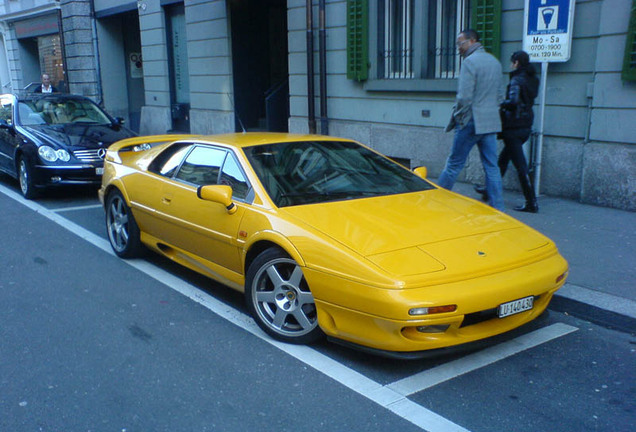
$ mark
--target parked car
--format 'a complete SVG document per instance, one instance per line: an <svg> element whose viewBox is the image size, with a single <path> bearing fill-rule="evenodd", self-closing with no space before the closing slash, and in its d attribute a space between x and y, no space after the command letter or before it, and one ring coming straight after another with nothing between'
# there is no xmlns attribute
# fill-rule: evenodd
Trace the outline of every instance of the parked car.
<svg viewBox="0 0 636 432"><path fill-rule="evenodd" d="M62 94L26 94L0 94L0 170L19 180L22 193L26 198L33 199L41 188L62 185L89 184L100 185L103 168L103 158L109 145L116 141L134 136L133 132L123 126L123 120L119 118L114 119L91 100L82 96Z"/></svg>
<svg viewBox="0 0 636 432"><path fill-rule="evenodd" d="M145 246L185 266L245 293L248 308L259 326L272 337L291 343L310 343L326 335L335 340L381 354L397 357L420 356L423 351L476 341L517 328L540 315L565 280L569 268L551 240L509 216L482 203L439 188L425 179L424 169L409 170L365 146L349 140L334 137L247 133L212 136L149 136L123 140L108 148L99 196L105 208L107 234L115 254L125 258L139 256Z"/></svg>

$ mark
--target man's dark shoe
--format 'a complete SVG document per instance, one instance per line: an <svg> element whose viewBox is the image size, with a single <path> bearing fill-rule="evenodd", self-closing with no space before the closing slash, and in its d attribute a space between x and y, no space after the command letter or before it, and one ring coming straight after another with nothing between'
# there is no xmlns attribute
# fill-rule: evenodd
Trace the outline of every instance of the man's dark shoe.
<svg viewBox="0 0 636 432"><path fill-rule="evenodd" d="M481 194L481 199L486 202L488 201L488 195L487 190L485 186L478 185L474 185L474 189L477 193Z"/></svg>
<svg viewBox="0 0 636 432"><path fill-rule="evenodd" d="M523 206L519 206L514 208L514 210L522 212L534 213L538 213L539 209L537 202L531 203L526 202Z"/></svg>

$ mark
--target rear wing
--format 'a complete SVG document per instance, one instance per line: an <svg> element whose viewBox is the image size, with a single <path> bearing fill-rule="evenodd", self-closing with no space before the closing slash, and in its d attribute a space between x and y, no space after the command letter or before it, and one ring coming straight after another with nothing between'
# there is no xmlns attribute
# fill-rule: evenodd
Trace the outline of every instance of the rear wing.
<svg viewBox="0 0 636 432"><path fill-rule="evenodd" d="M157 146L172 142L183 140L191 140L200 136L199 135L187 134L166 134L160 135L141 136L124 139L113 143L108 149L105 158L106 160L117 163L123 163L124 160L133 155L138 156L139 153L147 151Z"/></svg>

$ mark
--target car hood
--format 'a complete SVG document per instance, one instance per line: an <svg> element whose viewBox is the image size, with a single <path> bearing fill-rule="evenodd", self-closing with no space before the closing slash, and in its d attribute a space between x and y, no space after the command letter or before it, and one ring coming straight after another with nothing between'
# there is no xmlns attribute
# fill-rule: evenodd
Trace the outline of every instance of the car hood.
<svg viewBox="0 0 636 432"><path fill-rule="evenodd" d="M134 136L132 132L124 128L114 128L109 125L85 124L62 124L58 125L49 125L23 126L26 132L32 135L43 144L51 145L68 149L80 148L89 149L94 148L107 147L114 142L129 137Z"/></svg>
<svg viewBox="0 0 636 432"><path fill-rule="evenodd" d="M461 273L485 271L489 268L502 268L531 260L539 254L538 250L551 243L549 239L518 221L481 203L441 189L421 192L283 208L286 212L372 262L389 273L399 276L405 276L451 269Z"/></svg>

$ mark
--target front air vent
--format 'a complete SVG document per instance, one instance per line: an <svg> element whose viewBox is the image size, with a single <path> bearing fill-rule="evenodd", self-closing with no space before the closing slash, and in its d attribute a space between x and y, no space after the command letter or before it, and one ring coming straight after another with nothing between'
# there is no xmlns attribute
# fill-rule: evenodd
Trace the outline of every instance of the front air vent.
<svg viewBox="0 0 636 432"><path fill-rule="evenodd" d="M78 159L84 162L98 162L103 160L106 151L102 148L95 149L81 150L73 151L73 155Z"/></svg>

